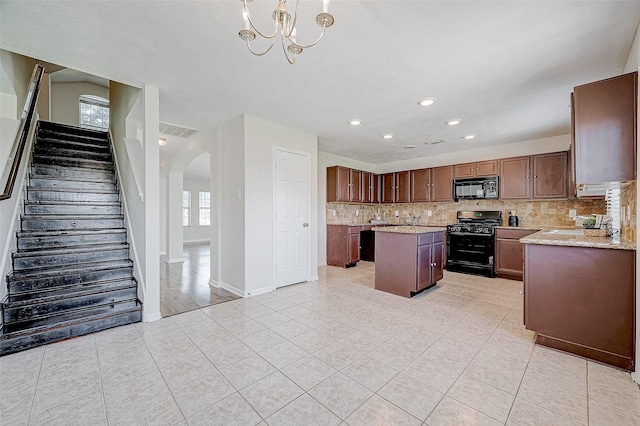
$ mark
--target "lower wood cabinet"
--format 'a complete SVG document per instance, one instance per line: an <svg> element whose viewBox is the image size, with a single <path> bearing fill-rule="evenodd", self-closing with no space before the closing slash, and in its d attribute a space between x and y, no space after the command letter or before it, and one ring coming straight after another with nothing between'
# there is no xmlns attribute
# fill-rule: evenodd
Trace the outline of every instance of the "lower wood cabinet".
<svg viewBox="0 0 640 426"><path fill-rule="evenodd" d="M342 225L327 225L327 264L333 266L340 266L342 267L355 266L360 259L360 233L363 229L372 227Z"/></svg>
<svg viewBox="0 0 640 426"><path fill-rule="evenodd" d="M524 244L520 243L519 239L527 236L539 230L512 229L498 228L495 231L495 268L497 277L518 280L523 280Z"/></svg>
<svg viewBox="0 0 640 426"><path fill-rule="evenodd" d="M525 244L524 300L524 321L527 329L537 332L536 343L568 352L630 371L634 371L635 303L635 251L615 249Z"/></svg>
<svg viewBox="0 0 640 426"><path fill-rule="evenodd" d="M434 285L443 277L443 267L445 247L444 242L444 233L440 231L417 234L376 231L375 262L375 289L406 297L410 297L416 293Z"/></svg>

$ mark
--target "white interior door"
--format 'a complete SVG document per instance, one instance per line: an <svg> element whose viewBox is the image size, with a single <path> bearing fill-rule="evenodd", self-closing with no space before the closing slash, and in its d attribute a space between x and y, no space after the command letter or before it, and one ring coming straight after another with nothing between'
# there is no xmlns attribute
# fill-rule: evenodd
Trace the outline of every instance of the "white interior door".
<svg viewBox="0 0 640 426"><path fill-rule="evenodd" d="M281 150L275 150L275 284L276 288L309 280L309 156Z"/></svg>

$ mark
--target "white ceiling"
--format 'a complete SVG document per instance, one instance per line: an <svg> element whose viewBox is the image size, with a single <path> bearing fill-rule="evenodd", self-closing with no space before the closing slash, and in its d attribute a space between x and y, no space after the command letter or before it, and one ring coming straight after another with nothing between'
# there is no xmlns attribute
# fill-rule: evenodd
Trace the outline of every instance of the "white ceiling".
<svg viewBox="0 0 640 426"><path fill-rule="evenodd" d="M319 45L305 51L291 67L277 46L266 57L252 57L236 34L242 28L241 1L1 1L0 6L0 47L105 78L139 86L144 83L160 87L160 120L205 130L245 113L317 135L320 150L375 164L492 145L511 143L570 133L569 94L574 86L622 73L640 17L640 1L332 1L329 7L336 21ZM320 29L313 23L322 1L302 1L297 41L310 42ZM253 20L267 24L277 0L257 0L250 4ZM426 97L437 98L433 107L418 107L417 101ZM445 121L456 117L463 120L457 127L446 126ZM362 125L354 128L347 123L352 117L362 119ZM461 136L472 133L477 135L473 141L464 141ZM439 138L447 142L436 145L424 144ZM381 138L386 132L395 135L390 141ZM416 149L402 149L407 144L416 144Z"/></svg>

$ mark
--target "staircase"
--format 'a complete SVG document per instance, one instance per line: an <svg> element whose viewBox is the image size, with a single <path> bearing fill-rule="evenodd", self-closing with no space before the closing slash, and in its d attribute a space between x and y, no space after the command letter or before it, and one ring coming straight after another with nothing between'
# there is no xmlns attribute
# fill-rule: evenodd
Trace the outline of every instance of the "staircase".
<svg viewBox="0 0 640 426"><path fill-rule="evenodd" d="M141 304L137 297L137 283L133 275L133 263L129 258L129 251L111 150L107 133L40 121L38 126L23 211L17 236L17 251L12 254L13 272L7 276L8 294L1 304L2 330L0 337L0 355L7 354L121 325L141 321Z"/></svg>

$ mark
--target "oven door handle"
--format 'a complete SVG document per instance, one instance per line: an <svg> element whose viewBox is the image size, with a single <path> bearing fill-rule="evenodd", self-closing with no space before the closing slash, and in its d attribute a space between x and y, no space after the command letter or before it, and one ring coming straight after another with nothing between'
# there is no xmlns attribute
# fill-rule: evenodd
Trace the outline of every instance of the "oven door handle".
<svg viewBox="0 0 640 426"><path fill-rule="evenodd" d="M453 236L470 236L487 237L491 238L495 235L491 234L474 233L468 232L463 232L458 231L454 232L449 232L446 234Z"/></svg>

